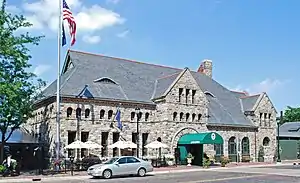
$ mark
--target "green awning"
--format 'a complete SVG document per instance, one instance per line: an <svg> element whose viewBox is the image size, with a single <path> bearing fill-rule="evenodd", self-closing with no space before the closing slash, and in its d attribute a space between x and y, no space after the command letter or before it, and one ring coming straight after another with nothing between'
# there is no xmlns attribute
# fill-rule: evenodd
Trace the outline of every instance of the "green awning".
<svg viewBox="0 0 300 183"><path fill-rule="evenodd" d="M181 137L178 142L178 144L223 144L223 140L222 136L215 132L209 132L205 133L196 133L186 134Z"/></svg>

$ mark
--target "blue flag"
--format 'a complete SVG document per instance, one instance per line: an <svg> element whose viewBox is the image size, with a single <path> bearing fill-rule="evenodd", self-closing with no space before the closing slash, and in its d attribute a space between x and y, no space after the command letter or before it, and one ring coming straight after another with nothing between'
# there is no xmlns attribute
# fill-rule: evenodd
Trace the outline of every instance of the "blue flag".
<svg viewBox="0 0 300 183"><path fill-rule="evenodd" d="M116 115L116 119L118 123L118 127L121 131L122 129L123 125L122 127L121 116L121 112L118 108Z"/></svg>
<svg viewBox="0 0 300 183"><path fill-rule="evenodd" d="M66 39L64 27L64 25L62 22L62 47L66 45Z"/></svg>

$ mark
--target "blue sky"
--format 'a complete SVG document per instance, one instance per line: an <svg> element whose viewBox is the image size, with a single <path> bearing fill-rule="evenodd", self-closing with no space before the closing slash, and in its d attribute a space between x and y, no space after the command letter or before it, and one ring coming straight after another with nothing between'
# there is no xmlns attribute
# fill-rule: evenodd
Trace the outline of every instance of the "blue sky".
<svg viewBox="0 0 300 183"><path fill-rule="evenodd" d="M296 0L285 1L281 0L181 0L93 0L86 1L79 0L66 0L74 13L78 24L78 32L76 45L72 49L108 55L181 68L188 67L192 70L196 70L203 59L211 59L213 63L213 78L228 88L236 90L246 90L253 94L266 91L272 100L277 110L282 110L288 105L296 107L300 107L300 86L297 81L300 76L299 70L300 64L299 60L300 56L300 1ZM22 13L35 25L29 31L34 35L46 35L39 46L31 49L33 69L43 79L50 82L56 78L57 62L57 2L53 0L11 0L9 6L9 12ZM67 47L62 49L62 58L64 57Z"/></svg>

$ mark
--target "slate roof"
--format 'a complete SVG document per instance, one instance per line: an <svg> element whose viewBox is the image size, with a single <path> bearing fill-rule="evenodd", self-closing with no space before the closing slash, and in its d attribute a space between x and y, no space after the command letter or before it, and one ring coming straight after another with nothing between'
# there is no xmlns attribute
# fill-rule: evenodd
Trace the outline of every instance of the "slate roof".
<svg viewBox="0 0 300 183"><path fill-rule="evenodd" d="M184 69L181 69L139 62L123 59L69 50L68 54L72 63L74 66L62 74L61 79L61 96L77 96L83 93L83 90L87 90L89 94L95 98L134 101L154 104L152 99L160 97L168 89L178 76ZM214 97L207 95L209 102L209 115L208 122L211 124L255 126L243 113L241 105L240 97L224 87L210 77L198 72L191 71L193 76L203 91L210 92ZM56 96L56 80L43 92L44 97ZM249 104L245 102L246 107Z"/></svg>
<svg viewBox="0 0 300 183"><path fill-rule="evenodd" d="M285 123L279 127L279 137L295 137L300 138L300 122L287 122Z"/></svg>

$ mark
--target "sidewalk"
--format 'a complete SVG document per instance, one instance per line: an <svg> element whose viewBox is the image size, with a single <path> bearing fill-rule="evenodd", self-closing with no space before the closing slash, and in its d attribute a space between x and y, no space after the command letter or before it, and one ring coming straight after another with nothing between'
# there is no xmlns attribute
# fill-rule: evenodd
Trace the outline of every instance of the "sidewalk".
<svg viewBox="0 0 300 183"><path fill-rule="evenodd" d="M247 167L251 168L267 166L277 166L292 165L293 160L288 162L283 162L279 165L275 163L231 163L226 166L227 167L216 166L212 166L209 168L204 168L197 166L179 166L155 168L154 169L154 170L155 171L148 173L152 175L159 174L178 173L189 172L206 171L222 169L229 169L243 167ZM70 171L69 171L65 174L41 175L22 175L15 177L0 177L0 183L19 182L30 182L34 179L49 180L70 180L87 179L91 177L87 175L86 171L78 172L74 172L74 174L72 177Z"/></svg>

